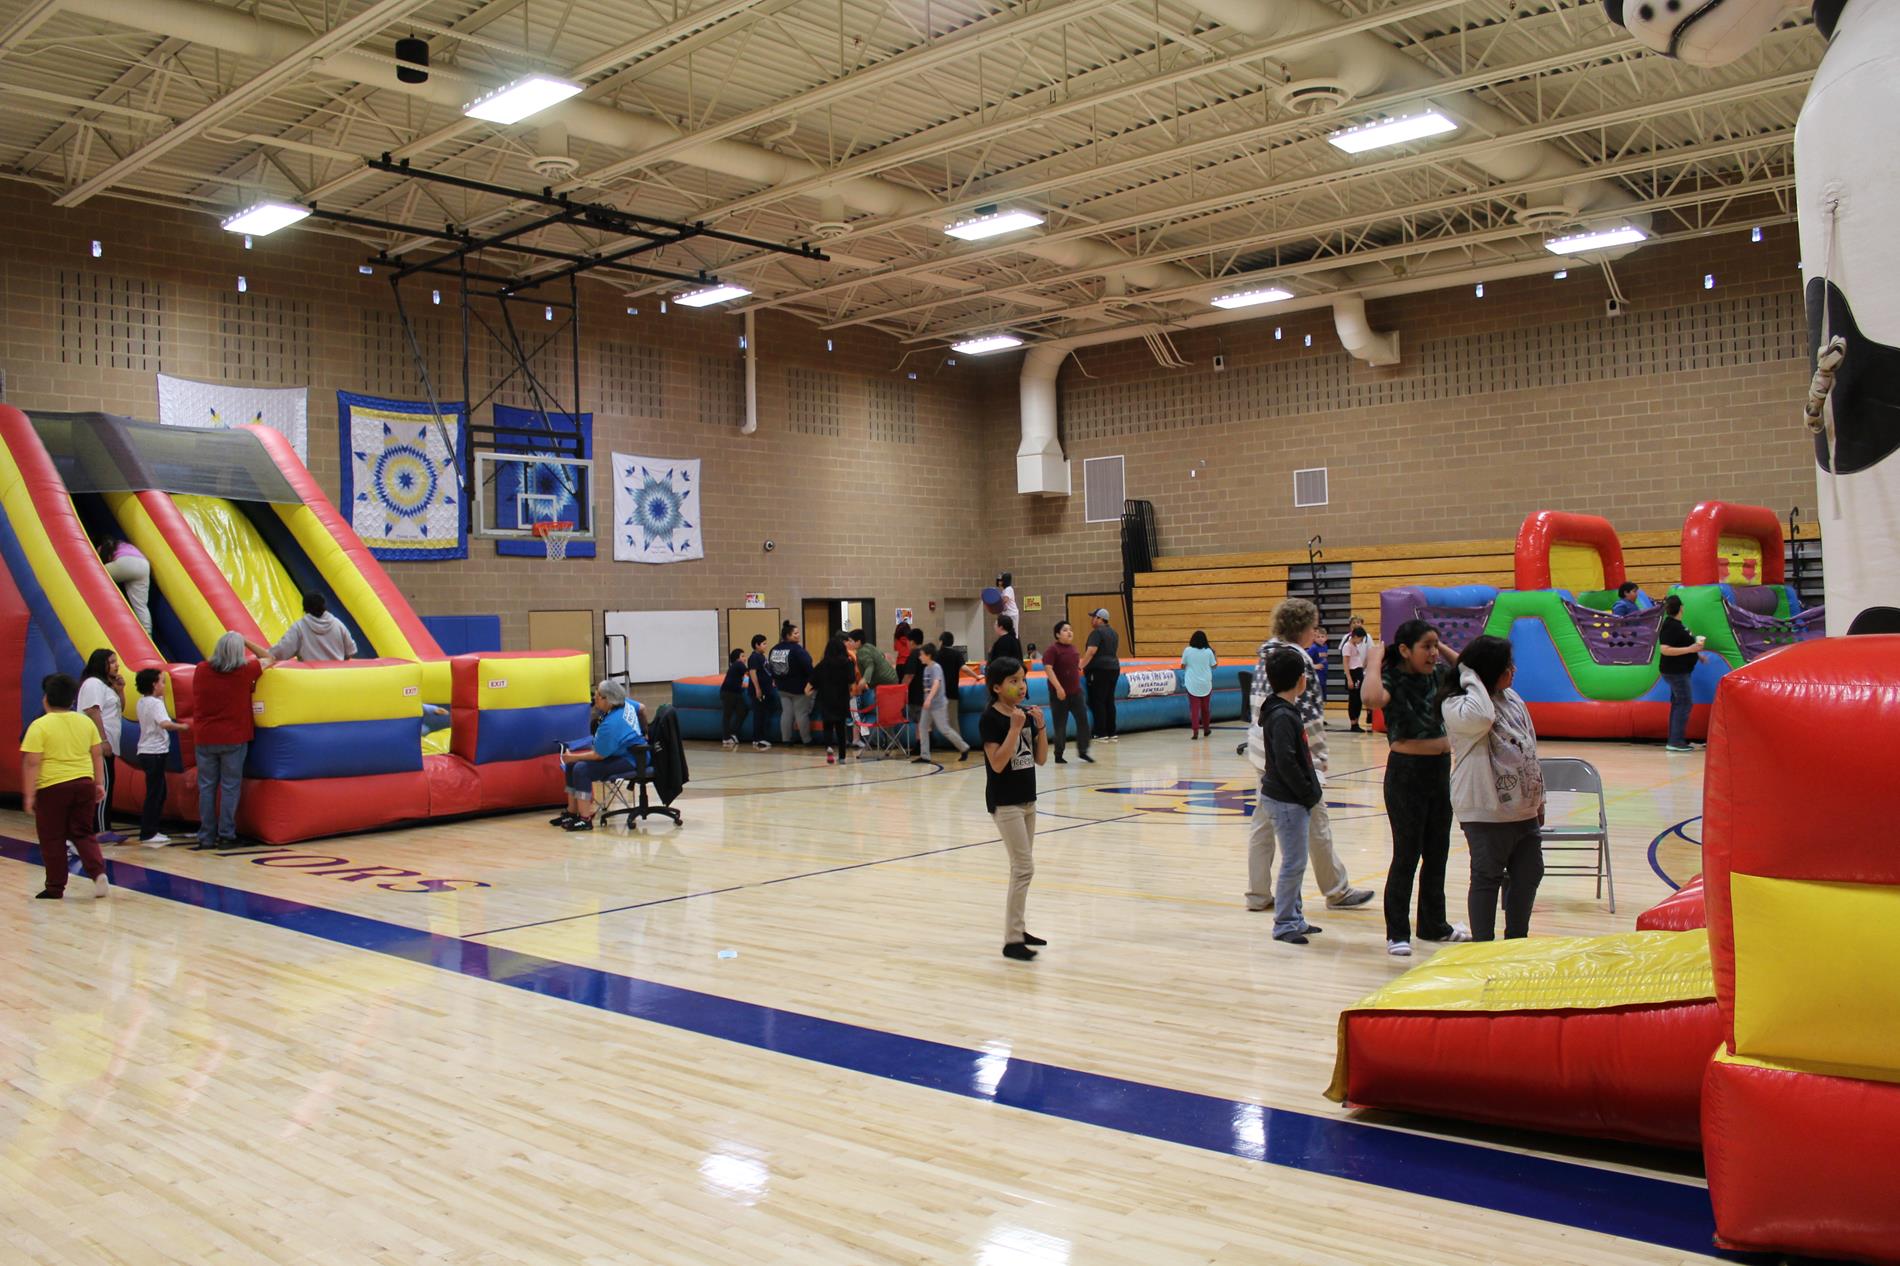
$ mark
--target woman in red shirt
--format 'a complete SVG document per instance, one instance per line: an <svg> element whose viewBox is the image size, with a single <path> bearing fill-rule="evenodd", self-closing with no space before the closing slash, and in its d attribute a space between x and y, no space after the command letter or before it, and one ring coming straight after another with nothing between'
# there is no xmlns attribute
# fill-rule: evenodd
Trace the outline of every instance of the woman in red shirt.
<svg viewBox="0 0 1900 1266"><path fill-rule="evenodd" d="M1089 751L1091 732L1079 668L1079 652L1075 649L1073 628L1068 620L1061 620L1054 627L1055 642L1043 649L1041 658L1046 670L1054 739L1055 763L1067 764L1064 754L1069 717L1073 716L1076 726L1078 758L1086 763L1094 763Z"/></svg>
<svg viewBox="0 0 1900 1266"><path fill-rule="evenodd" d="M200 832L196 850L236 847L237 843L235 820L242 787L243 766L254 734L252 695L263 672L274 664L269 649L228 630L219 638L209 659L197 665L193 675L193 720L199 792Z"/></svg>

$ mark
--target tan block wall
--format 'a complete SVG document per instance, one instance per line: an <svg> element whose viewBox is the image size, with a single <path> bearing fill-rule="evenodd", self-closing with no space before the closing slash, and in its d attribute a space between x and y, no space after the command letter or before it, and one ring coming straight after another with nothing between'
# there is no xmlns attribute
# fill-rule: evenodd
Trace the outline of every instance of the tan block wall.
<svg viewBox="0 0 1900 1266"><path fill-rule="evenodd" d="M1315 533L1334 546L1513 536L1526 513L1549 508L1602 514L1623 531L1674 529L1697 501L1713 499L1814 511L1813 453L1799 418L1809 373L1801 343L1795 230L1771 227L1760 245L1743 233L1637 252L1615 269L1634 311L1613 322L1605 316L1602 271L1574 266L1565 282L1546 276L1490 283L1482 300L1466 288L1370 304L1373 326L1401 332L1402 364L1374 370L1342 351L1328 311L1273 316L1175 336L1188 370L1163 371L1140 341L1084 349L1063 368L1059 393L1065 450L1074 463L1076 495L1067 499L1000 498L992 526L991 554L1012 564L1019 592L1044 594L1053 614L1029 630L1041 642L1067 591L1116 589L1122 577L1118 525L1084 523L1082 460L1116 454L1126 456L1126 496L1154 503L1163 555L1296 549ZM991 486L1013 489L1018 407L1013 375L982 400ZM1330 470L1330 505L1295 509L1292 471L1319 465ZM1697 355L1701 368L1656 370L1676 342L1709 341L1717 324L1722 338ZM1511 389L1507 385L1551 376L1550 363L1565 355L1576 382ZM1217 383L1251 371L1268 376L1257 400ZM1401 401L1341 408L1389 383ZM1134 420L1122 434L1101 434L1103 417L1117 408ZM1681 315L1641 347L1644 316ZM1496 354L1508 341L1543 369ZM1318 378L1317 405L1288 408ZM1210 369L1216 350L1226 357L1224 375Z"/></svg>
<svg viewBox="0 0 1900 1266"><path fill-rule="evenodd" d="M941 368L940 357L913 354L900 370L905 347L877 333L847 329L831 336L802 321L765 313L758 319L760 426L755 437L741 436L742 411L702 421L699 394L702 357L742 361L740 317L677 307L664 317L649 295L634 318L616 288L583 281L582 405L595 411L596 511L603 525L612 516L607 457L614 451L703 461L705 560L658 566L614 563L604 541L598 558L550 565L543 560L496 557L492 542L472 539L466 562L389 565L396 582L422 614L501 613L507 645L526 646L529 610L738 608L750 590L795 619L805 596L872 598L887 630L898 607L913 607L925 621L930 601L973 594L988 578L981 550L985 493L974 473L969 436L981 367ZM9 402L25 409L104 410L150 420L156 417L155 369L194 378L235 380L223 318L232 304L290 303L308 327L302 374L257 378L258 385L309 384L310 468L333 498L339 483L336 390L378 391L366 354L407 373L412 357L386 337L367 353L364 311L395 312L386 280L357 273L368 249L328 235L294 229L245 248L208 218L102 198L73 211L54 211L39 191L0 186L5 329L0 354ZM156 294L163 340L153 360L133 368L71 364L61 356L60 271L133 280ZM657 417L611 413L602 409L602 354L608 342L659 347L663 380ZM819 438L789 430L787 371L795 366L837 374L839 436ZM915 399L915 438L910 444L872 438L868 414L875 382L893 383ZM412 316L447 325L455 310L450 284L418 278L406 290ZM431 373L441 399L460 398L459 340L447 336ZM538 307L516 313L527 337L552 331ZM568 383L566 338L556 343L558 380ZM428 290L443 285L443 307L431 309ZM92 239L103 241L104 258L89 257ZM249 279L245 296L235 294L238 274Z"/></svg>

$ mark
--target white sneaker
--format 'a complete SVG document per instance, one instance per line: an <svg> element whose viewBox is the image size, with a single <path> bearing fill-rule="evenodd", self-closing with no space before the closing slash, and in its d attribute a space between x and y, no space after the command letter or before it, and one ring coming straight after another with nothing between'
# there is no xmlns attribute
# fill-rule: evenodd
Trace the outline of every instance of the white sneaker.
<svg viewBox="0 0 1900 1266"><path fill-rule="evenodd" d="M770 742L762 740L755 740L752 745L755 750L763 751L770 750L772 746Z"/></svg>
<svg viewBox="0 0 1900 1266"><path fill-rule="evenodd" d="M95 899L103 899L109 896L111 886L107 875L102 871L98 876L94 877L93 882Z"/></svg>
<svg viewBox="0 0 1900 1266"><path fill-rule="evenodd" d="M1401 957L1407 957L1412 956L1413 950L1409 941L1389 941L1387 951L1390 956Z"/></svg>
<svg viewBox="0 0 1900 1266"><path fill-rule="evenodd" d="M173 842L170 837L162 833L158 833L139 841L140 845L147 848L161 848L165 847Z"/></svg>
<svg viewBox="0 0 1900 1266"><path fill-rule="evenodd" d="M1442 943L1462 943L1471 941L1472 937L1468 927L1463 924L1452 924L1449 934L1441 938L1429 938L1438 940Z"/></svg>

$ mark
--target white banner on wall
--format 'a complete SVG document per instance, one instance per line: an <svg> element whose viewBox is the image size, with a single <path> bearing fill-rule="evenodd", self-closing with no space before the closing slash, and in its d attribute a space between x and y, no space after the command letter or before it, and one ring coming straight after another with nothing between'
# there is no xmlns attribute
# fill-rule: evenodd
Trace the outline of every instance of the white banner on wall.
<svg viewBox="0 0 1900 1266"><path fill-rule="evenodd" d="M700 488L700 462L640 457L616 452L612 454L614 482L613 559L646 563L667 563L704 558Z"/></svg>
<svg viewBox="0 0 1900 1266"><path fill-rule="evenodd" d="M307 422L307 387L271 388L232 386L157 374L158 420L162 425L204 429L230 429L243 424L260 424L285 436L300 459L308 465Z"/></svg>

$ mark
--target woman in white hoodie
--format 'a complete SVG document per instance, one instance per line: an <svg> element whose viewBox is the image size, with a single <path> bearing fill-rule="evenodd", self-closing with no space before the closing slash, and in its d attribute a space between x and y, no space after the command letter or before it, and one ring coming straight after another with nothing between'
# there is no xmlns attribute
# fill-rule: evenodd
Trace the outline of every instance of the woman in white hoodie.
<svg viewBox="0 0 1900 1266"><path fill-rule="evenodd" d="M1540 831L1544 818L1545 784L1536 752L1536 735L1525 701L1510 687L1515 674L1511 644L1505 639L1480 635L1460 655L1458 681L1440 702L1454 757L1451 785L1453 807L1469 845L1472 864L1467 912L1473 941L1493 941L1499 894L1502 890L1506 939L1527 937L1535 894L1543 874Z"/></svg>

